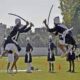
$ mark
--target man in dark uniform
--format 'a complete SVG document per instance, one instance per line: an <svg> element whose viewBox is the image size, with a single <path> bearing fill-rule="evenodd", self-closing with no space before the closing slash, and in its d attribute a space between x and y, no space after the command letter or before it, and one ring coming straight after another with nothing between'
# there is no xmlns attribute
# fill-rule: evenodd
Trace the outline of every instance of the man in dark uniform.
<svg viewBox="0 0 80 80"><path fill-rule="evenodd" d="M74 64L75 56L75 51L73 47L68 53L67 56L67 61L69 61L69 68L68 72L75 72L75 62Z"/></svg>
<svg viewBox="0 0 80 80"><path fill-rule="evenodd" d="M12 31L10 33L5 41L4 46L3 45L4 49L3 55L5 53L8 53L11 48L13 55L14 53L14 61L12 66L11 67L11 73L12 71L14 66L16 66L16 71L17 69L16 63L19 57L19 53L21 50L21 49L18 43L17 42L18 38L20 34L21 33L28 32L28 31L32 29L30 28L34 25L31 23L30 24L30 26L29 23L30 22L26 21L26 25L22 25L21 22L21 21L18 17L15 21L15 26L14 26ZM28 25L29 25L29 27L27 27Z"/></svg>
<svg viewBox="0 0 80 80"><path fill-rule="evenodd" d="M26 25L22 25L21 22L21 21L18 17L15 21L15 26L13 28L13 30L12 30L7 38L7 39L4 44L4 50L6 45L6 44L11 43L15 44L19 52L21 49L18 43L17 42L18 38L20 34L21 33L28 32L28 31L32 29L30 28L34 25L31 23L30 23L30 27L27 28L27 27L29 24L29 22L26 21Z"/></svg>
<svg viewBox="0 0 80 80"><path fill-rule="evenodd" d="M56 48L56 47L52 41L52 36L50 34L49 38L48 49L48 56L49 68L49 72L53 72L54 70L54 63L55 59L54 52L54 48Z"/></svg>
<svg viewBox="0 0 80 80"><path fill-rule="evenodd" d="M62 53L67 53L65 49L64 48L65 46L69 44L75 46L76 44L76 43L72 35L72 32L71 31L73 28L68 29L65 25L61 24L59 20L59 17L55 17L54 19L54 23L55 27L50 29L46 21L46 18L43 22L47 28L48 31L56 35L57 37L57 35L62 36L58 39L60 39L59 42L59 46L58 44L59 48L64 52Z"/></svg>
<svg viewBox="0 0 80 80"><path fill-rule="evenodd" d="M31 53L33 50L33 48L31 44L30 43L30 38L28 36L27 41L26 51L25 58L25 63L27 63L27 72L31 73L32 71L31 72L32 68L32 57Z"/></svg>

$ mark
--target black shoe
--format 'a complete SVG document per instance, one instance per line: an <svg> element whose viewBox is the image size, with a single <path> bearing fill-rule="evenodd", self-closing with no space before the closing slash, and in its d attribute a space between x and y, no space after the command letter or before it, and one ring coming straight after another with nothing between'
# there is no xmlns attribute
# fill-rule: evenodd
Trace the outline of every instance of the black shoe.
<svg viewBox="0 0 80 80"><path fill-rule="evenodd" d="M49 69L49 72L51 72L51 69Z"/></svg>
<svg viewBox="0 0 80 80"><path fill-rule="evenodd" d="M74 73L76 71L73 70L70 72Z"/></svg>
<svg viewBox="0 0 80 80"><path fill-rule="evenodd" d="M31 67L31 70L34 70L34 67Z"/></svg>
<svg viewBox="0 0 80 80"><path fill-rule="evenodd" d="M71 72L71 70L66 71L69 72Z"/></svg>
<svg viewBox="0 0 80 80"><path fill-rule="evenodd" d="M51 73L56 73L53 71L51 71Z"/></svg>

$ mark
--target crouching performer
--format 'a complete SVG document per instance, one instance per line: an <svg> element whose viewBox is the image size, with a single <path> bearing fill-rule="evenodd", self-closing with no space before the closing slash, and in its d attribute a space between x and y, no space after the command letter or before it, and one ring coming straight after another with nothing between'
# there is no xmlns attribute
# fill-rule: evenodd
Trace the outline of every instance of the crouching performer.
<svg viewBox="0 0 80 80"><path fill-rule="evenodd" d="M13 63L10 69L10 72L14 72L13 71L14 66L17 72L17 68L16 63L19 57L19 52L21 51L21 47L19 45L17 41L18 41L18 36L19 38L20 33L28 32L28 31L32 29L30 28L34 25L33 24L28 22L29 21L26 21L26 25L22 25L21 22L21 21L19 18L15 19L15 26L14 26L12 31L10 33L5 41L4 45L3 48L4 46L4 51L2 55L6 53L11 54L15 55L14 56ZM30 25L29 26L29 27L26 26ZM7 69L8 71L8 68Z"/></svg>

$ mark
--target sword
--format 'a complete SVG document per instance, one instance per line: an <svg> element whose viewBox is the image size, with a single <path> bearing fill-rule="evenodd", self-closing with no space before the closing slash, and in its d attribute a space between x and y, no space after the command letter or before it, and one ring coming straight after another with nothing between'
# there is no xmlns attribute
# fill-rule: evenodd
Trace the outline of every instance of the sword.
<svg viewBox="0 0 80 80"><path fill-rule="evenodd" d="M52 5L49 12L48 19L48 26L49 24L49 23L51 12L53 8L53 5Z"/></svg>
<svg viewBox="0 0 80 80"><path fill-rule="evenodd" d="M15 16L21 19L26 22L27 22L25 19L20 16L16 14L10 13L7 14Z"/></svg>

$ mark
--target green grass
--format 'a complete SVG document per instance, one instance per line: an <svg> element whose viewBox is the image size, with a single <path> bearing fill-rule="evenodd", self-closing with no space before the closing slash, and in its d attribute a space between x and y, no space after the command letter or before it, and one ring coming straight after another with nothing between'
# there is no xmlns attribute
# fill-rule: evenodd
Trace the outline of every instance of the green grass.
<svg viewBox="0 0 80 80"><path fill-rule="evenodd" d="M23 72L19 72L16 74L9 74L5 72L0 72L0 80L80 80L80 62L79 61L75 61L76 66L75 71L77 72L73 73L66 72L68 69L68 63L65 58L57 57L56 56L56 60L54 64L55 64L55 73L49 73L48 70L48 65L47 58L45 57L33 57L33 63L34 67L37 67L41 70L43 70L39 72L27 73ZM24 57L20 57L17 63L18 67L18 69L26 69L26 64L24 62ZM7 65L7 58L3 57L5 58L0 59L0 70L5 70ZM58 69L58 65L60 64L61 66L61 70Z"/></svg>

